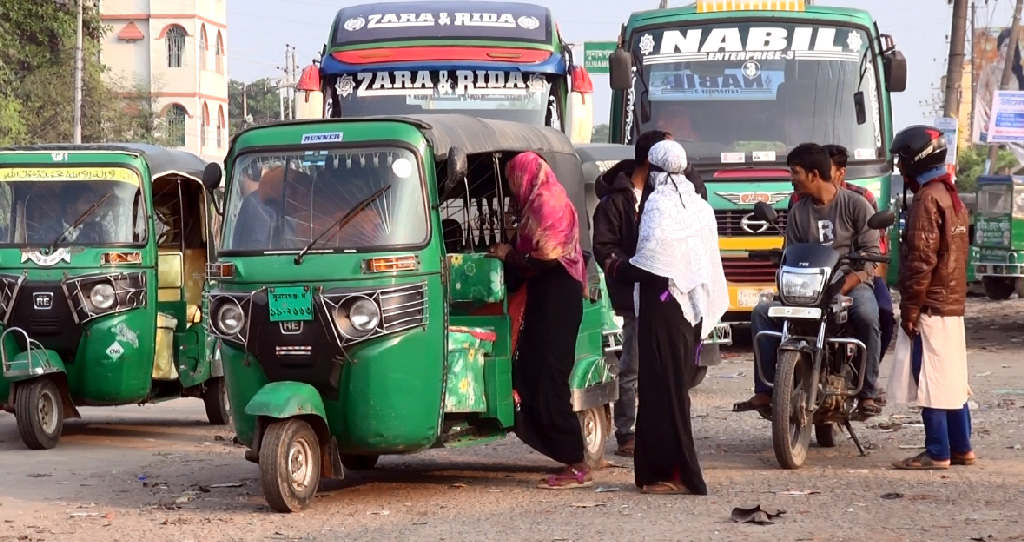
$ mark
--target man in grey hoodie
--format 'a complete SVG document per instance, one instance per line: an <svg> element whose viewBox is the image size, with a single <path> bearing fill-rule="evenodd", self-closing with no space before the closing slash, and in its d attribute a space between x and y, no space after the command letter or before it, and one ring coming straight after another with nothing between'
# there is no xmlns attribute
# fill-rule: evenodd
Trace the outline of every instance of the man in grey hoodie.
<svg viewBox="0 0 1024 542"><path fill-rule="evenodd" d="M832 164L827 150L818 144L804 143L794 148L786 159L792 173L793 188L802 196L792 207L788 216L786 230L786 245L801 243L818 243L832 247L838 255L845 256L852 251L880 255L879 232L868 227L868 220L874 213L871 204L859 194L836 187L831 181ZM878 303L874 294L874 264L865 263L861 269L846 268L841 292L854 300L849 313L851 333L867 347L867 359L864 385L859 396L858 412L863 419L880 414L882 410L876 402L880 357L880 335ZM761 371L767 381L774 381L778 339L764 338L756 344ZM764 413L771 407L772 390L754 376L755 395L751 399L734 405L734 411L758 410ZM751 319L751 336L764 331L782 331L781 322L768 316L769 303L763 303L754 308Z"/></svg>

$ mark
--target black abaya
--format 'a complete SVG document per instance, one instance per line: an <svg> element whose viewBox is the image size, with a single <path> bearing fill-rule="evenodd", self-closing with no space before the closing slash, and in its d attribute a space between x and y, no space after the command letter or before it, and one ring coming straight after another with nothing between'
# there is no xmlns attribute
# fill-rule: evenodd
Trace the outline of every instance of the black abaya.
<svg viewBox="0 0 1024 542"><path fill-rule="evenodd" d="M690 492L697 495L707 495L707 490L695 449L691 420L689 390L698 370L696 350L700 335L700 322L694 325L687 321L678 302L668 291L668 279L636 268L623 259L612 267L614 279L639 283L639 312L637 322L639 364L638 387L639 406L636 420L635 483L639 487L671 481L678 477Z"/></svg>
<svg viewBox="0 0 1024 542"><path fill-rule="evenodd" d="M583 315L582 286L559 262L529 259L511 251L506 261L510 266L527 271L526 287L527 293L522 328L517 343L513 372L514 386L522 401L515 431L520 439L542 454L562 464L573 465L584 461L584 442L580 424L572 405L569 380L575 361L575 346Z"/></svg>

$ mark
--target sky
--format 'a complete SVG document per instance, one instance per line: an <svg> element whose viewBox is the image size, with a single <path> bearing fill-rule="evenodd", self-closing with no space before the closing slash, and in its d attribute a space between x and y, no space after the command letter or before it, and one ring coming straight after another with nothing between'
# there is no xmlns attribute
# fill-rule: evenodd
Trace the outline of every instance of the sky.
<svg viewBox="0 0 1024 542"><path fill-rule="evenodd" d="M262 77L281 77L286 43L295 47L300 70L320 54L337 11L342 7L365 3L370 0L345 1L315 0L247 0L228 2L228 69L230 78L250 81ZM872 13L882 33L892 35L897 46L906 56L908 64L908 87L905 92L893 95L893 119L896 130L909 125L932 122L931 106L923 103L935 101L937 87L945 71L952 11L946 0L818 0L817 5L858 7ZM618 0L527 0L550 8L564 38L571 43L615 40L621 27L631 12L647 9L643 3ZM1009 26L1012 15L1012 0L977 0L977 26ZM594 125L607 122L610 96L607 75L593 75L595 87ZM689 0L670 1L670 6L688 4ZM659 0L642 0L655 9Z"/></svg>

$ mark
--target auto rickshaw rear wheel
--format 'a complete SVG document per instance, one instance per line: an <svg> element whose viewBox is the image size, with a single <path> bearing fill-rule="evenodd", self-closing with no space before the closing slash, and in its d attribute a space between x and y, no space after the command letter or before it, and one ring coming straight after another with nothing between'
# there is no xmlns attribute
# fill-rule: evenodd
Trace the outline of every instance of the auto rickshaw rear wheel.
<svg viewBox="0 0 1024 542"><path fill-rule="evenodd" d="M230 406L225 379L222 377L212 377L206 383L206 387L202 396L209 422L214 425L227 425L231 423Z"/></svg>
<svg viewBox="0 0 1024 542"><path fill-rule="evenodd" d="M379 459L379 455L351 455L341 454L340 459L343 466L348 470L361 471L371 470L375 468Z"/></svg>
<svg viewBox="0 0 1024 542"><path fill-rule="evenodd" d="M53 449L57 444L61 435L64 418L64 410L60 392L53 380L49 378L40 378L19 385L16 393L15 408L16 423L23 441L29 449L38 450Z"/></svg>
<svg viewBox="0 0 1024 542"><path fill-rule="evenodd" d="M321 457L319 443L316 434L309 424L300 419L275 420L266 427L259 452L259 467L264 495L269 505L276 511L286 513L300 511L308 506L316 494L320 478Z"/></svg>
<svg viewBox="0 0 1024 542"><path fill-rule="evenodd" d="M592 469L599 469L603 464L606 445L610 433L611 421L610 410L607 404L586 410L577 413L580 423L583 436L585 457L584 462Z"/></svg>

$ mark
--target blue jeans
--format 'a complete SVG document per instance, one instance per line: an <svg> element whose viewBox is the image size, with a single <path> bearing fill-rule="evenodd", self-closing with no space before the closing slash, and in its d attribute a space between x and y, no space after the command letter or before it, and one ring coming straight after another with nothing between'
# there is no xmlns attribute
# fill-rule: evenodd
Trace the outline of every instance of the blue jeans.
<svg viewBox="0 0 1024 542"><path fill-rule="evenodd" d="M939 461L949 460L952 453L963 455L973 450L971 443L972 424L969 406L965 404L963 408L954 410L927 408L922 408L922 416L925 429L925 437L926 453L932 460ZM917 335L914 339L912 351L912 372L915 382L919 384L920 371L922 366L923 348L921 337Z"/></svg>
<svg viewBox="0 0 1024 542"><path fill-rule="evenodd" d="M889 290L884 277L875 277L874 282L874 292L879 308L880 348L879 363L883 360L886 352L891 344L894 334L895 325L892 294Z"/></svg>
<svg viewBox="0 0 1024 542"><path fill-rule="evenodd" d="M863 399L877 399L877 384L879 373L880 345L879 310L874 289L866 284L860 284L846 295L853 299L853 304L849 309L849 325L852 336L865 344L867 352L865 381L859 397ZM768 382L774 382L778 353L779 340L772 337L763 337L753 345L758 350L761 373ZM751 318L751 329L752 337L763 331L771 331L782 332L782 322L768 316L768 310L772 304L762 303L754 308ZM754 389L756 394L771 394L771 388L760 381L755 370L754 381Z"/></svg>
<svg viewBox="0 0 1024 542"><path fill-rule="evenodd" d="M634 428L636 421L638 362L638 351L636 336L636 316L627 313L623 316L622 333L622 349L618 364L618 375L619 397L614 406L615 435L617 442L621 444L634 437Z"/></svg>

